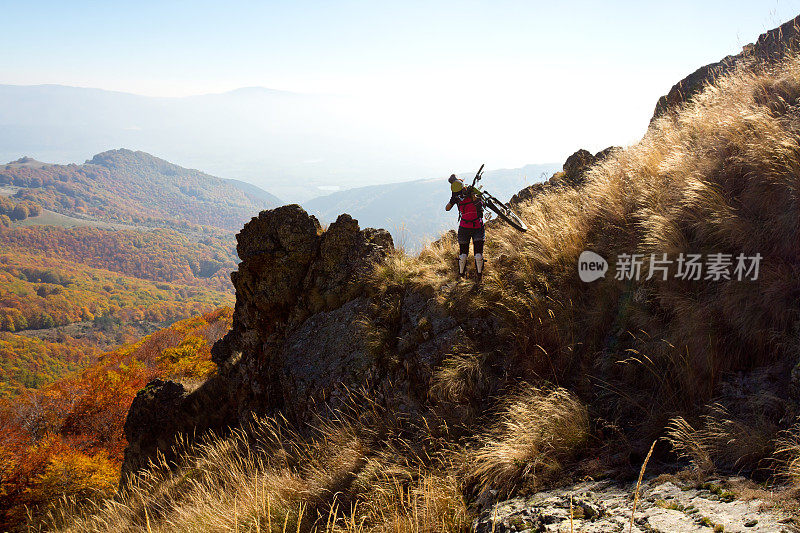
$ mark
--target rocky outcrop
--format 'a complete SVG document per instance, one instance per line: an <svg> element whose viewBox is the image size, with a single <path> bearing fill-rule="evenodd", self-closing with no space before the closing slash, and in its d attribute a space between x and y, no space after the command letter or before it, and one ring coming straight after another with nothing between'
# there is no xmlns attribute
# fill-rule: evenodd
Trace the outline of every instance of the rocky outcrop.
<svg viewBox="0 0 800 533"><path fill-rule="evenodd" d="M444 312L431 293L392 294L390 301L371 293L367 275L393 248L391 236L384 230L360 229L357 221L343 214L325 230L298 205L290 205L263 212L246 224L237 237L240 266L231 276L237 294L232 330L212 348L212 357L219 367L218 372L199 388L189 393L179 383L154 381L136 396L124 426L128 443L122 477L132 474L160 452L169 460L175 456L171 446L179 432L193 438L208 430L224 431L245 421L253 414L279 413L302 428L323 413L335 411L352 400L352 392L369 389L370 401L387 404L400 411L417 412L426 403L432 371L461 339L486 334L489 323L468 322L458 323ZM388 340L377 350L372 341L377 328Z"/></svg>
<svg viewBox="0 0 800 533"><path fill-rule="evenodd" d="M364 279L374 264L392 250L391 236L383 230L360 230L357 222L348 215L342 215L324 232L315 218L295 204L262 213L245 226L237 237L237 250L242 262L232 276L237 298L232 330L212 349L213 360L220 365L236 362L230 377L240 420L249 412L265 413L279 408L287 416L303 418L308 402L325 402L339 387L354 386L362 374L363 366L368 365L366 349L359 345L358 317L365 312ZM339 340L350 338L349 352L345 357L353 366L342 365L342 350ZM306 351L304 364L296 353Z"/></svg>
<svg viewBox="0 0 800 533"><path fill-rule="evenodd" d="M674 85L669 92L658 100L651 121L669 112L674 110L697 94L708 84L738 67L747 64L757 65L761 68L771 65L790 52L800 50L800 15L782 25L759 36L756 42L745 46L739 54L726 57L720 61L701 67L685 78Z"/></svg>
<svg viewBox="0 0 800 533"><path fill-rule="evenodd" d="M357 387L370 367L369 354L357 329L359 316L365 312L364 277L374 264L393 249L391 236L383 230L360 230L357 221L344 214L325 231L315 218L295 204L262 212L247 223L237 237L237 251L242 262L231 276L237 297L232 330L212 348L212 358L220 370L195 391L188 392L178 383L155 380L137 395L127 416L125 434L128 441L123 468L123 478L142 467L160 451L168 460L174 456L171 447L179 433L194 437L208 430L223 431L242 422L252 413L269 413L279 409L288 417L305 418L312 416L313 406L326 404L349 387Z"/></svg>
<svg viewBox="0 0 800 533"><path fill-rule="evenodd" d="M510 202L511 206L530 200L543 192L554 188L569 187L578 187L584 183L586 172L594 165L602 161L620 147L611 146L593 155L585 149L580 149L567 158L563 166L563 170L553 175L549 180L531 185L522 190L511 198Z"/></svg>
<svg viewBox="0 0 800 533"><path fill-rule="evenodd" d="M143 389L138 392L127 415L124 427L124 431L129 444L125 457L125 470L137 470L145 466L147 459L154 457L158 449L167 449L173 442L174 438L173 429L181 422L175 418L179 413L179 407L186 394L186 389L181 384L171 381L156 379L151 382ZM164 433L165 428L169 433Z"/></svg>
<svg viewBox="0 0 800 533"><path fill-rule="evenodd" d="M173 448L178 434L182 434L192 437L205 430L225 431L235 413L228 384L224 375L214 375L196 390L191 392L180 383L156 379L149 383L145 388L138 392L128 412L123 430L127 441L121 473L121 486L124 486L129 475L146 466L160 454L168 461L173 460L176 452Z"/></svg>
<svg viewBox="0 0 800 533"><path fill-rule="evenodd" d="M631 524L635 483L621 484L607 481L599 482L586 482L525 497L519 497L486 507L474 524L474 533L545 532L574 531L603 533L617 531L678 533L685 532L782 532L797 531L790 516L765 499L739 500L728 487L742 482L742 479L722 479L699 484L655 479L642 484L634 518Z"/></svg>

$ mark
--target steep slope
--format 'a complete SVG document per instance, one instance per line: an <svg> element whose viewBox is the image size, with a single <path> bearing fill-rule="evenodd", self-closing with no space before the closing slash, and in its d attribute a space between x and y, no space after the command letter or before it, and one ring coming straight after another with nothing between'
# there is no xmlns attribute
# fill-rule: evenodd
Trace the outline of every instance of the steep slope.
<svg viewBox="0 0 800 533"><path fill-rule="evenodd" d="M349 213L366 226L386 228L392 233L396 243L411 251L419 251L423 245L435 239L443 232L457 225L455 213L444 211L444 205L449 199L450 192L446 181L443 177L439 179L419 180L351 189L316 198L303 203L304 208L319 218L322 223L332 222L340 213ZM558 166L554 164L528 165L518 169L504 169L485 172L482 184L497 198L506 201L524 186L534 183L556 171ZM473 176L465 173L460 175L462 179L471 180Z"/></svg>
<svg viewBox="0 0 800 533"><path fill-rule="evenodd" d="M13 197L30 200L49 210L107 221L115 221L138 225L183 228L193 225L204 225L229 230L238 229L247 218L262 209L279 205L280 200L252 186L233 180L225 180L194 170L186 169L145 153L120 149L99 153L82 165L50 165L32 166L27 158L0 167L0 183L20 187Z"/></svg>
<svg viewBox="0 0 800 533"><path fill-rule="evenodd" d="M778 64L736 69L669 113L658 116L641 142L597 156L579 151L551 183L518 196L514 205L531 229L524 234L496 222L487 228L489 266L481 286L454 279L454 239L447 234L414 257L394 250L383 232L361 229L349 215L342 215L326 231L298 205L262 212L237 235L241 266L232 277L237 297L232 331L211 350L220 371L194 391L172 382L156 382L136 396L126 421L127 447L123 472L130 491L123 505L108 505L63 530L105 530L151 527L216 531L268 527L332 531L470 529L468 502L483 513L480 530L523 531L532 526L517 516L498 524L490 515L497 501L588 476L635 479L645 461L652 472L668 470L680 459L694 467L684 478L702 480L711 473L741 473L765 481L778 474L796 484L800 478L800 369L800 57L789 53ZM211 439L180 457L168 445L175 436L238 428L230 437ZM587 283L578 276L579 259L588 250L608 260L606 275ZM701 275L687 276L688 255L699 254ZM160 451L166 458L159 469L136 476ZM639 531L655 529L649 504L646 518L634 524ZM699 518L687 520L691 530L716 525ZM565 522L538 522L542 528L569 528ZM716 487L717 496L736 499Z"/></svg>

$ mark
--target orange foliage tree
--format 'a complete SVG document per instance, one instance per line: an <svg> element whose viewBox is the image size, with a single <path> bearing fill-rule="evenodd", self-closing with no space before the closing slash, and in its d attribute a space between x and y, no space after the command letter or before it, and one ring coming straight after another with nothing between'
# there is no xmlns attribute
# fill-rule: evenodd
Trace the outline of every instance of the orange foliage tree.
<svg viewBox="0 0 800 533"><path fill-rule="evenodd" d="M61 496L68 495L79 499L111 494L116 489L125 443L122 427L130 405L137 392L151 379L202 380L212 372L215 366L210 359L210 347L230 329L233 310L227 307L176 323L137 342L104 354L98 362L76 376L63 379L11 401L0 401L0 530L11 529L25 521L29 513L42 513Z"/></svg>

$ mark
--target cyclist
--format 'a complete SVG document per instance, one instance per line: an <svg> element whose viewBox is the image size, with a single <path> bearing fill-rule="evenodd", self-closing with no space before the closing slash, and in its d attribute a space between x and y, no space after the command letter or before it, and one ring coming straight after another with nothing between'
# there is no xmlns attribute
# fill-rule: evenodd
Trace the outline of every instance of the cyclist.
<svg viewBox="0 0 800 533"><path fill-rule="evenodd" d="M464 186L464 183L453 174L448 180L451 186L452 196L445 208L449 212L455 204L459 208L459 226L458 230L459 258L458 266L460 278L464 278L466 274L467 259L469 251L470 238L473 244L474 256L477 275L476 280L481 281L484 263L483 256L483 249L485 237L485 229L483 219L483 203L475 188Z"/></svg>

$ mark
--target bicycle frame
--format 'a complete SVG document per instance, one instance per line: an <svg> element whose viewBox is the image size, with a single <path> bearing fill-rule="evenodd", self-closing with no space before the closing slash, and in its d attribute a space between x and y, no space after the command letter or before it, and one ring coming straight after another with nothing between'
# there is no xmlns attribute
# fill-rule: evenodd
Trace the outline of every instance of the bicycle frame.
<svg viewBox="0 0 800 533"><path fill-rule="evenodd" d="M528 230L525 224L511 209L508 205L502 202L485 190L481 190L480 186L476 186L478 182L482 179L482 174L485 164L480 167L470 186L471 193L482 200L487 208L495 212L503 220L520 231L524 232Z"/></svg>

